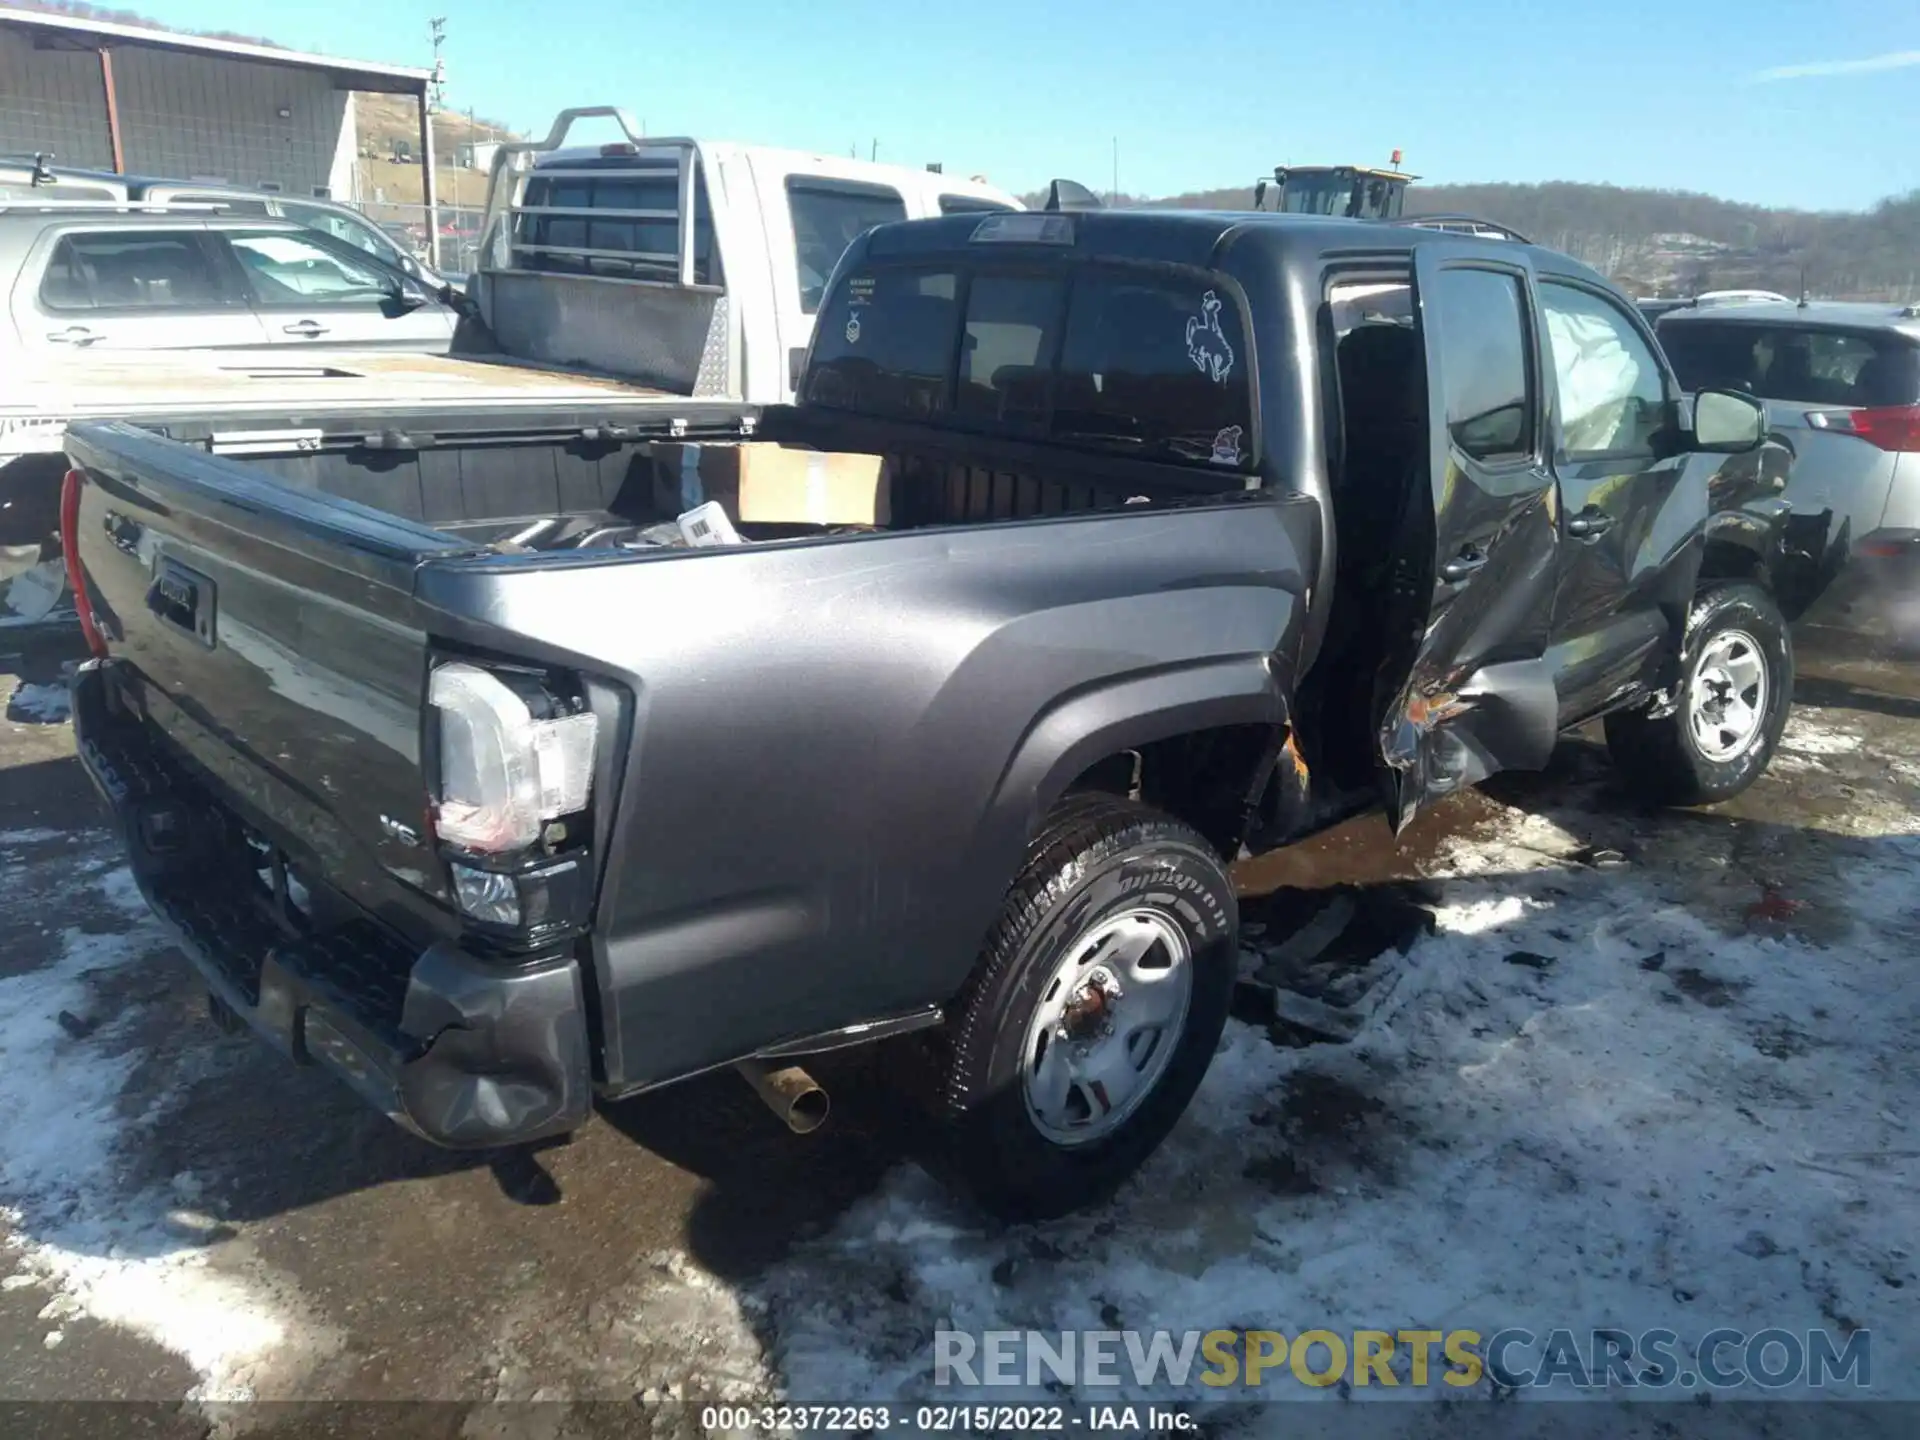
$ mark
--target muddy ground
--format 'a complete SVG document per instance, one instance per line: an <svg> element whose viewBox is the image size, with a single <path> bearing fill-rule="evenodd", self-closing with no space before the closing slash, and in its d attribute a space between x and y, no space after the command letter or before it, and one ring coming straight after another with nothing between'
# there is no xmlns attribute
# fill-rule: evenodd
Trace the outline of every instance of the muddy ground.
<svg viewBox="0 0 1920 1440"><path fill-rule="evenodd" d="M0 641L0 985L14 1013L0 1018L9 1128L0 1179L0 1400L151 1399L194 1434L223 1399L444 1400L452 1428L480 1434L468 1403L556 1398L759 1394L783 1384L871 1384L921 1368L933 1319L965 1321L975 1293L1070 1319L1068 1295L1089 1295L1088 1324L1128 1309L1119 1259L1067 1283L1062 1237L1094 1237L1109 1257L1159 1254L1146 1239L1178 1220L1206 1261L1157 1258L1169 1276L1262 1251L1265 1205L1334 1234L1341 1196L1384 1197L1424 1181L1442 1129L1400 1092L1414 1073L1428 1095L1470 1069L1451 1052L1523 1005L1519 1037L1550 1008L1594 1003L1551 988L1604 947L1569 917L1664 907L1663 938L1625 938L1621 974L1653 1016L1737 1030L1749 1047L1673 1120L1677 1137L1799 1116L1801 1150L1880 1113L1879 1162L1807 1208L1806 1235L1766 1237L1787 1219L1730 1221L1732 1240L1795 1254L1778 1303L1819 1323L1897 1331L1920 1288L1909 1252L1869 1227L1874 1177L1912 1198L1914 1052L1852 1055L1833 1073L1804 1068L1846 1049L1845 1026L1741 968L1777 952L1785 969L1862 945L1848 884L1914 866L1900 839L1920 829L1920 678L1893 665L1829 663L1802 678L1794 726L1773 775L1716 813L1643 814L1614 792L1601 750L1569 741L1546 776L1509 778L1440 806L1397 845L1374 818L1239 869L1255 935L1246 966L1398 1039L1352 1050L1244 1000L1228 1077L1204 1092L1176 1151L1229 1166L1231 1185L1150 1172L1185 1200L1175 1216L1146 1194L1125 1195L1105 1217L1005 1237L936 1196L912 1165L914 1128L850 1057L819 1067L836 1094L833 1124L807 1140L790 1136L728 1075L610 1107L572 1141L529 1156L462 1156L427 1148L372 1115L323 1072L297 1069L212 1025L186 966L144 917L43 685L57 681L62 648ZM1405 952L1482 964L1428 1010L1455 1015L1457 1035L1408 1030ZM1338 901L1348 917L1329 945L1295 963L1273 947ZM1596 1182L1534 1141L1516 1142L1515 1174L1565 1170L1575 1190ZM1479 1225L1487 1274L1543 1265ZM1297 1260L1270 1265L1276 1306L1296 1303ZM1658 1108L1632 1120L1639 1146L1658 1142ZM967 1286L941 1290L939 1265L977 1269ZM1435 987L1453 971L1432 962L1414 978ZM1872 924L1910 921L1895 897ZM1759 1321L1768 1301L1727 1301ZM872 1294L850 1309L839 1285Z"/></svg>

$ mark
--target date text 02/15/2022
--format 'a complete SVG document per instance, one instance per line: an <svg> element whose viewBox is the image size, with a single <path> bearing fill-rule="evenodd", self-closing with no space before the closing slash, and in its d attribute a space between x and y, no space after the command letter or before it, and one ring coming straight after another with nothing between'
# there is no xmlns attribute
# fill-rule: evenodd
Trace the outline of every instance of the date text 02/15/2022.
<svg viewBox="0 0 1920 1440"><path fill-rule="evenodd" d="M892 1430L922 1434L1030 1432L1034 1433L1105 1432L1128 1433L1170 1433L1197 1430L1198 1422L1190 1412L1167 1407L1116 1403L1080 1405L855 1405L719 1405L702 1407L701 1424L704 1430L762 1434L823 1433L871 1434Z"/></svg>

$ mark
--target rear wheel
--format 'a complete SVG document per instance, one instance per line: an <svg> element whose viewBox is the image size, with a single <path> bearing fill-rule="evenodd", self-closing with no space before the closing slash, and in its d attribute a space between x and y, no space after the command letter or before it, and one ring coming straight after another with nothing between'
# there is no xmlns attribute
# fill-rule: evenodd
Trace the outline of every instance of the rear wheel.
<svg viewBox="0 0 1920 1440"><path fill-rule="evenodd" d="M1204 1075L1222 1033L1235 976L1238 918L1232 887L1215 852L1191 827L1134 802L1102 796L1073 798L1056 812L1040 835L939 1041L941 1073L938 1091L948 1169L986 1208L1009 1219L1059 1215L1107 1196L1149 1156L1177 1121Z"/></svg>
<svg viewBox="0 0 1920 1440"><path fill-rule="evenodd" d="M1738 583L1717 586L1700 594L1691 610L1675 705L1671 713L1656 717L1638 711L1608 716L1605 726L1608 744L1624 784L1641 797L1668 805L1710 803L1737 796L1765 771L1783 731L1790 706L1795 669L1787 627L1772 597L1757 585Z"/></svg>

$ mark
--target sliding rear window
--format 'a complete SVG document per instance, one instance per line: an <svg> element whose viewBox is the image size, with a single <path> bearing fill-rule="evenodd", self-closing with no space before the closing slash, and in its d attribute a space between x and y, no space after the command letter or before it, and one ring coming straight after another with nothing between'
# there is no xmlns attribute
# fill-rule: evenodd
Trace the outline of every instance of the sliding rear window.
<svg viewBox="0 0 1920 1440"><path fill-rule="evenodd" d="M877 267L848 276L821 313L805 396L808 403L881 417L933 421L964 429L1042 439L1158 460L1244 468L1251 463L1252 410L1249 355L1237 292L1216 276L1096 265L1066 271Z"/></svg>

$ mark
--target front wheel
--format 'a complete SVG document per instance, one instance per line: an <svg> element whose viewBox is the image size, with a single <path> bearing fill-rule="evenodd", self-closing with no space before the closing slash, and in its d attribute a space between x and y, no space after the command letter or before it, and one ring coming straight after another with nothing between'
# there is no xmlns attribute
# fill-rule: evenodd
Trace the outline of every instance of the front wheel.
<svg viewBox="0 0 1920 1440"><path fill-rule="evenodd" d="M1106 1196L1143 1163L1176 1123L1200 1083L1222 1034L1235 977L1239 918L1233 889L1216 854L1191 827L1134 802L1105 796L1078 796L1057 809L1036 841L941 1038L939 1100L949 1170L987 1209L1006 1218L1042 1218L1065 1213Z"/></svg>
<svg viewBox="0 0 1920 1440"><path fill-rule="evenodd" d="M1786 724L1794 681L1794 661L1787 626L1770 594L1756 585L1737 582L1702 591L1690 613L1675 704L1671 713L1655 717L1639 711L1607 716L1606 739L1624 785L1643 798L1663 804L1700 804L1726 800L1742 792L1766 770Z"/></svg>

